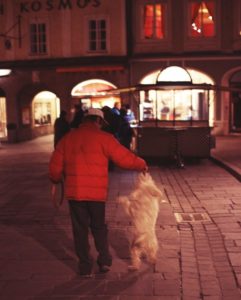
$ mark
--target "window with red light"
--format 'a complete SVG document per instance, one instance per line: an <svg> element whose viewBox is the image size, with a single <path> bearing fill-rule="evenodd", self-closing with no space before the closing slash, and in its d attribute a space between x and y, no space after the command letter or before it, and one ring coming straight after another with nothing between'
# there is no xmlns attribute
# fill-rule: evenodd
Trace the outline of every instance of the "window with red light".
<svg viewBox="0 0 241 300"><path fill-rule="evenodd" d="M238 5L240 5L239 8L239 36L241 36L241 3Z"/></svg>
<svg viewBox="0 0 241 300"><path fill-rule="evenodd" d="M144 38L147 39L160 39L164 38L165 33L164 22L164 16L165 12L164 5L160 4L148 4L144 6Z"/></svg>
<svg viewBox="0 0 241 300"><path fill-rule="evenodd" d="M210 0L208 1L191 1L190 3L191 15L191 37L214 37L215 35L215 2L214 0Z"/></svg>

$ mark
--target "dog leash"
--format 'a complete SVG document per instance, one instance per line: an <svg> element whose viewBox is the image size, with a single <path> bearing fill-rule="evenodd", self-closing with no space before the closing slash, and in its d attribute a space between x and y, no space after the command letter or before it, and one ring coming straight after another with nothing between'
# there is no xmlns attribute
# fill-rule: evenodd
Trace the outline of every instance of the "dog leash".
<svg viewBox="0 0 241 300"><path fill-rule="evenodd" d="M59 209L61 206L64 200L64 183L62 179L58 184L52 184L51 191L51 196L52 202L55 208ZM58 194L57 190L60 190L60 195L56 195Z"/></svg>

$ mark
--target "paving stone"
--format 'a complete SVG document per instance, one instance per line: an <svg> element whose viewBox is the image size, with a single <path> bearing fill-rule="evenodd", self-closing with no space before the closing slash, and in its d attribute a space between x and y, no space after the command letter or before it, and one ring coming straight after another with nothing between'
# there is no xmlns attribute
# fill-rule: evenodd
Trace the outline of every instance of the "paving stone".
<svg viewBox="0 0 241 300"><path fill-rule="evenodd" d="M232 266L241 266L241 253L229 253L229 255Z"/></svg>
<svg viewBox="0 0 241 300"><path fill-rule="evenodd" d="M233 275L230 274L230 276L221 277L220 275L219 279L218 277L220 284L222 290L226 290L230 289L231 290L235 290L237 286L236 281Z"/></svg>
<svg viewBox="0 0 241 300"><path fill-rule="evenodd" d="M181 294L181 285L179 280L165 280L163 281L155 281L154 284L154 295L167 296L180 296Z"/></svg>

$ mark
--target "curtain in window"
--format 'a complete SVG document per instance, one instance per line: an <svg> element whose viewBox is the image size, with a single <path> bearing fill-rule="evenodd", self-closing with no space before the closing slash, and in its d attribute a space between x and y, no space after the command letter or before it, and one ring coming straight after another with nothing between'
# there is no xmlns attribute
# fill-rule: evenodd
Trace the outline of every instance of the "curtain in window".
<svg viewBox="0 0 241 300"><path fill-rule="evenodd" d="M203 3L207 9L208 10L208 14L205 19L204 22L203 26L204 36L209 37L211 37L215 35L214 17L215 5L214 1L213 0L211 1L203 1Z"/></svg>
<svg viewBox="0 0 241 300"><path fill-rule="evenodd" d="M213 19L214 15L215 3L212 1L205 1L205 4L209 12L210 16L212 16Z"/></svg>
<svg viewBox="0 0 241 300"><path fill-rule="evenodd" d="M152 38L154 34L153 22L154 20L154 6L152 5L145 5L144 18L144 34L145 38Z"/></svg>
<svg viewBox="0 0 241 300"><path fill-rule="evenodd" d="M192 25L194 23L196 18L197 18L199 10L201 3L192 3L191 6L191 17L192 15L191 20Z"/></svg>
<svg viewBox="0 0 241 300"><path fill-rule="evenodd" d="M148 39L157 38L159 39L164 37L164 16L163 18L164 9L162 5L160 4L149 4L144 6L144 37Z"/></svg>
<svg viewBox="0 0 241 300"><path fill-rule="evenodd" d="M201 1L197 2L192 1L191 4L191 25L192 27L191 36L195 37L198 36L207 37L211 37L215 34L213 17L214 15L215 5L214 1Z"/></svg>
<svg viewBox="0 0 241 300"><path fill-rule="evenodd" d="M156 30L156 37L160 39L161 38L163 38L163 30L164 26L163 19L163 6L160 5L162 4L158 4L157 6L156 4L156 17L155 22L156 22L155 26Z"/></svg>

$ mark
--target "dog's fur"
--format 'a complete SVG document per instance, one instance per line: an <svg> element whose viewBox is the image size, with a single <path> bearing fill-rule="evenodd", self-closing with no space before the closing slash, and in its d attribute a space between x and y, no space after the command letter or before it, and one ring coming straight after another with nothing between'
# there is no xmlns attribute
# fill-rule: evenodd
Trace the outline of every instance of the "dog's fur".
<svg viewBox="0 0 241 300"><path fill-rule="evenodd" d="M128 196L120 196L119 201L123 206L126 212L131 218L134 226L133 239L131 245L131 260L132 264L128 268L131 270L139 270L141 263L141 256L144 255L149 263L155 264L157 255L158 247L158 241L156 236L155 227L159 211L159 203L162 199L162 192L158 188L150 175L141 173L138 177L136 186L133 192Z"/></svg>

